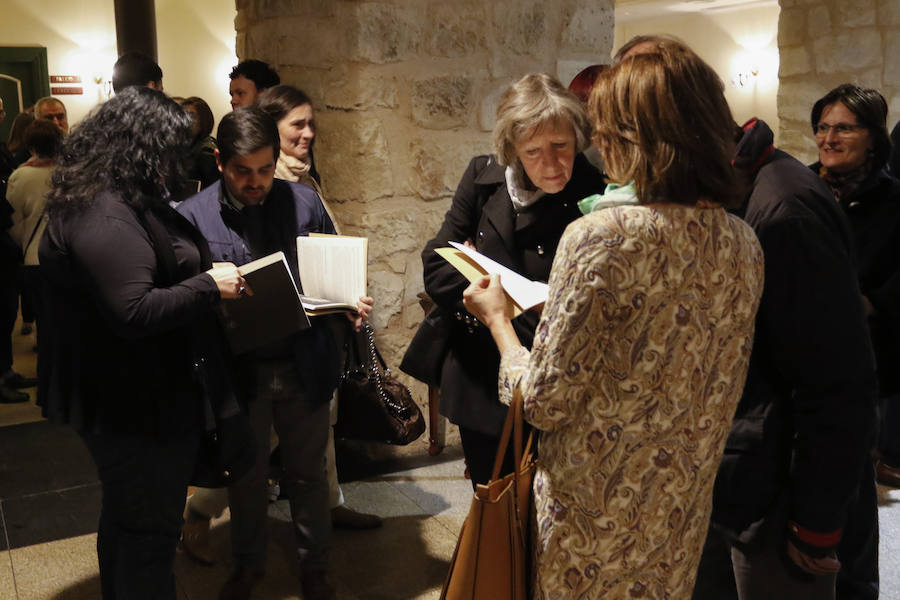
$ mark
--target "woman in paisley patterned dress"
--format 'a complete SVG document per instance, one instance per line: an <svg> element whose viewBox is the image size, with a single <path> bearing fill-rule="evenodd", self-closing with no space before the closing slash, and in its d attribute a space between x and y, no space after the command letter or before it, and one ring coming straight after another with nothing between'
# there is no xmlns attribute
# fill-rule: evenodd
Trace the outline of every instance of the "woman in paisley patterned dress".
<svg viewBox="0 0 900 600"><path fill-rule="evenodd" d="M530 353L520 345L509 320L510 313L497 276L473 283L464 294L465 307L489 328L502 355L499 378L501 402L509 403L517 386L523 393L526 420L542 431L534 486L536 517L534 597L539 599L590 598L690 598L710 515L712 487L730 425L745 380L763 279L762 251L751 228L725 210L739 199L730 164L733 122L718 75L696 56L638 55L602 73L590 98L595 137L612 181L627 185L611 186L589 214L569 225L560 242L549 279L550 290Z"/></svg>

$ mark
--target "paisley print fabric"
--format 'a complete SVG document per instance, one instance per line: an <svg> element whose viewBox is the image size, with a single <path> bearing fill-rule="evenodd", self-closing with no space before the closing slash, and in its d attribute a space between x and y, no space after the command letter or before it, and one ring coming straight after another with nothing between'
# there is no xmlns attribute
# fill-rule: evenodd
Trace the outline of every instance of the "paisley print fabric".
<svg viewBox="0 0 900 600"><path fill-rule="evenodd" d="M763 279L763 254L751 227L723 210L668 204L649 206L620 206L592 213L572 223L561 240L549 279L550 290L531 353L520 347L503 354L499 377L501 402L509 404L514 386L522 386L526 419L542 431L535 484L535 599L689 599L709 521L713 481L746 376Z"/></svg>

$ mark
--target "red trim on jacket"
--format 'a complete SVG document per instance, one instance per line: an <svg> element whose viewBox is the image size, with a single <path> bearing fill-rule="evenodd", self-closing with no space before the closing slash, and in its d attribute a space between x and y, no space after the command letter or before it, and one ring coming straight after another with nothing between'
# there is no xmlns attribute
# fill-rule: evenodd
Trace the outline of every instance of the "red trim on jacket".
<svg viewBox="0 0 900 600"><path fill-rule="evenodd" d="M841 539L842 535L842 528L834 531L826 533L818 532L807 529L793 521L789 521L788 525L792 533L800 540L811 545L821 547L832 547L837 546Z"/></svg>

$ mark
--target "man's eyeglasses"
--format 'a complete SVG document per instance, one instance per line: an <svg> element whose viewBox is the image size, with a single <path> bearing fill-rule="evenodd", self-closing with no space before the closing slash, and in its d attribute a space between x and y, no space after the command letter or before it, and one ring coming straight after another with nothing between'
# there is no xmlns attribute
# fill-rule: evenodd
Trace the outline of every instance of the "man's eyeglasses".
<svg viewBox="0 0 900 600"><path fill-rule="evenodd" d="M848 137L860 130L865 129L865 127L857 124L839 123L832 125L820 122L815 129L815 133L817 137L825 137L831 130L837 137Z"/></svg>

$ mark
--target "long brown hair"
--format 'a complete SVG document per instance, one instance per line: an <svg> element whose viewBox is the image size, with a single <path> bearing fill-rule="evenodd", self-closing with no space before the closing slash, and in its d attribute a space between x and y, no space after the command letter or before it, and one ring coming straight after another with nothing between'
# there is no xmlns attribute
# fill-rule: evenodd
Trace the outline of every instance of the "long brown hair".
<svg viewBox="0 0 900 600"><path fill-rule="evenodd" d="M608 175L619 184L634 181L639 202L671 202L692 205L702 199L733 207L739 200L731 160L733 149L733 119L724 96L724 86L714 70L683 44L666 44L649 53L629 57L599 75L589 102L589 111L594 123L594 141L604 158Z"/></svg>

